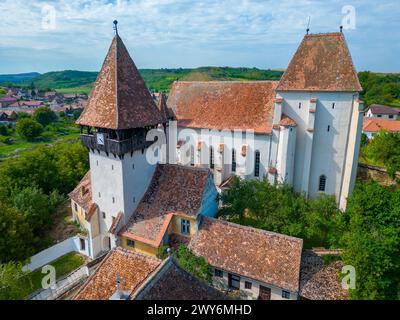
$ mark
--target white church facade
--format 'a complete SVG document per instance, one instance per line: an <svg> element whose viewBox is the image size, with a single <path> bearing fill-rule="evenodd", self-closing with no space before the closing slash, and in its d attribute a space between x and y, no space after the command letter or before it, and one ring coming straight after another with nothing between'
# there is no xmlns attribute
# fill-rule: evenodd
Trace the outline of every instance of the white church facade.
<svg viewBox="0 0 400 320"><path fill-rule="evenodd" d="M92 258L120 245L152 254L172 237L189 238L197 232L203 216L215 217L217 212L217 191L234 175L244 179L268 179L270 183L286 183L293 186L294 190L308 197L315 197L321 192L334 195L340 208L344 209L355 182L359 146L361 135L363 105L359 98L361 87L342 33L306 35L280 81L247 81L175 82L166 100L162 95L157 107L119 35L115 36L84 111L77 122L81 127L81 141L89 149L90 171L70 195L73 215L87 231L86 243ZM154 142L146 139L148 132L164 128L167 133L169 156L173 153L177 164L159 164L149 162L146 156Z"/></svg>

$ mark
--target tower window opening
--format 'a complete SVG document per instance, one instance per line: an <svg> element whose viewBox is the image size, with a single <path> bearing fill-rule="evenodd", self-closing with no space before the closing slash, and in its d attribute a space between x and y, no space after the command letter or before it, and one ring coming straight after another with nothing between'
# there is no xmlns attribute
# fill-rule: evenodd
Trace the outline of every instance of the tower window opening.
<svg viewBox="0 0 400 320"><path fill-rule="evenodd" d="M255 177L259 177L260 171L260 151L256 150L258 151L255 151L255 169L254 173Z"/></svg>
<svg viewBox="0 0 400 320"><path fill-rule="evenodd" d="M210 146L210 168L213 169L214 169L214 150L212 146Z"/></svg>
<svg viewBox="0 0 400 320"><path fill-rule="evenodd" d="M325 175L321 175L319 178L319 189L317 190L324 192L326 188L326 177Z"/></svg>
<svg viewBox="0 0 400 320"><path fill-rule="evenodd" d="M236 172L236 165L237 167L236 160L236 150L234 149L232 149L232 172Z"/></svg>

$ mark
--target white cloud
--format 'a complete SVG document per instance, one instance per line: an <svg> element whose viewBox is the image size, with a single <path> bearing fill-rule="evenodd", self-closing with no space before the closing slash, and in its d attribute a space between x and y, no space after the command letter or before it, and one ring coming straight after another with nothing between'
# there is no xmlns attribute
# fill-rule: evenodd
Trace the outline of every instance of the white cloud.
<svg viewBox="0 0 400 320"><path fill-rule="evenodd" d="M308 17L311 16L311 32L337 31L342 17L341 10L342 6L347 4L354 5L361 16L356 21L367 30L369 20L374 28L383 28L382 23L387 17L391 17L389 24L399 27L398 12L395 8L396 0L383 2L379 4L372 0L364 1L359 0L330 2L319 0L167 0L117 0L113 1L101 0L68 0L50 1L0 0L0 28L2 32L0 48L19 50L34 50L46 52L60 52L63 56L84 61L94 59L100 61L87 67L98 67L112 36L112 20L118 19L120 33L129 49L135 49L144 65L156 67L163 66L163 62L171 61L171 57L163 57L163 52L187 52L203 51L203 56L181 57L176 58L186 60L193 65L210 64L204 61L204 56L213 56L212 50L230 52L231 48L243 47L243 52L232 52L230 54L240 56L250 48L262 47L261 51L269 46L272 50L289 45L295 48L305 31ZM42 30L42 8L45 4L54 6L57 14L56 26L55 30ZM159 63L154 63L154 53L148 50L160 49ZM70 61L65 62L64 68L76 65ZM153 56L152 61L146 61L146 55ZM259 61L255 61L253 65L264 65ZM4 63L0 63L0 68L4 67Z"/></svg>

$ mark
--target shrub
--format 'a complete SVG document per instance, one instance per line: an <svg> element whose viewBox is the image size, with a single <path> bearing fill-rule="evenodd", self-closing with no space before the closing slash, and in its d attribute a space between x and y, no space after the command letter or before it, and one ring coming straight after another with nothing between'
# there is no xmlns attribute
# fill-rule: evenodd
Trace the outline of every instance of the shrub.
<svg viewBox="0 0 400 320"><path fill-rule="evenodd" d="M203 257L195 256L185 245L181 245L176 252L175 255L179 265L188 272L194 275L199 278L204 280L209 283L211 283L212 277L212 270L210 266Z"/></svg>
<svg viewBox="0 0 400 320"><path fill-rule="evenodd" d="M19 120L18 121L16 125L16 130L19 135L23 138L30 140L39 136L43 131L43 126L39 123L35 121L28 118L23 118Z"/></svg>

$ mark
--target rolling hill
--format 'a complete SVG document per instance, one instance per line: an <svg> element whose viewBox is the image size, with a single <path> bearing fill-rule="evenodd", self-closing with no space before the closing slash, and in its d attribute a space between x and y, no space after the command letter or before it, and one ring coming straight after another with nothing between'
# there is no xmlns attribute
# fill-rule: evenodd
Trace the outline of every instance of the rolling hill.
<svg viewBox="0 0 400 320"><path fill-rule="evenodd" d="M6 74L0 75L0 83L7 83L7 82L19 84L20 83L25 83L30 80L39 76L40 76L40 73L34 72L30 72L32 73L11 74Z"/></svg>
<svg viewBox="0 0 400 320"><path fill-rule="evenodd" d="M146 83L150 90L155 91L168 91L175 80L189 81L235 80L243 81L250 80L278 80L284 71L270 70L263 70L255 68L210 67L201 67L194 69L184 69L180 68L174 69L143 69L139 70ZM45 90L50 89L55 89L60 92L67 93L73 93L77 92L88 93L97 77L98 72L91 72L67 70L65 71L48 72L26 80L14 83L20 85L29 86L33 82L36 88Z"/></svg>

